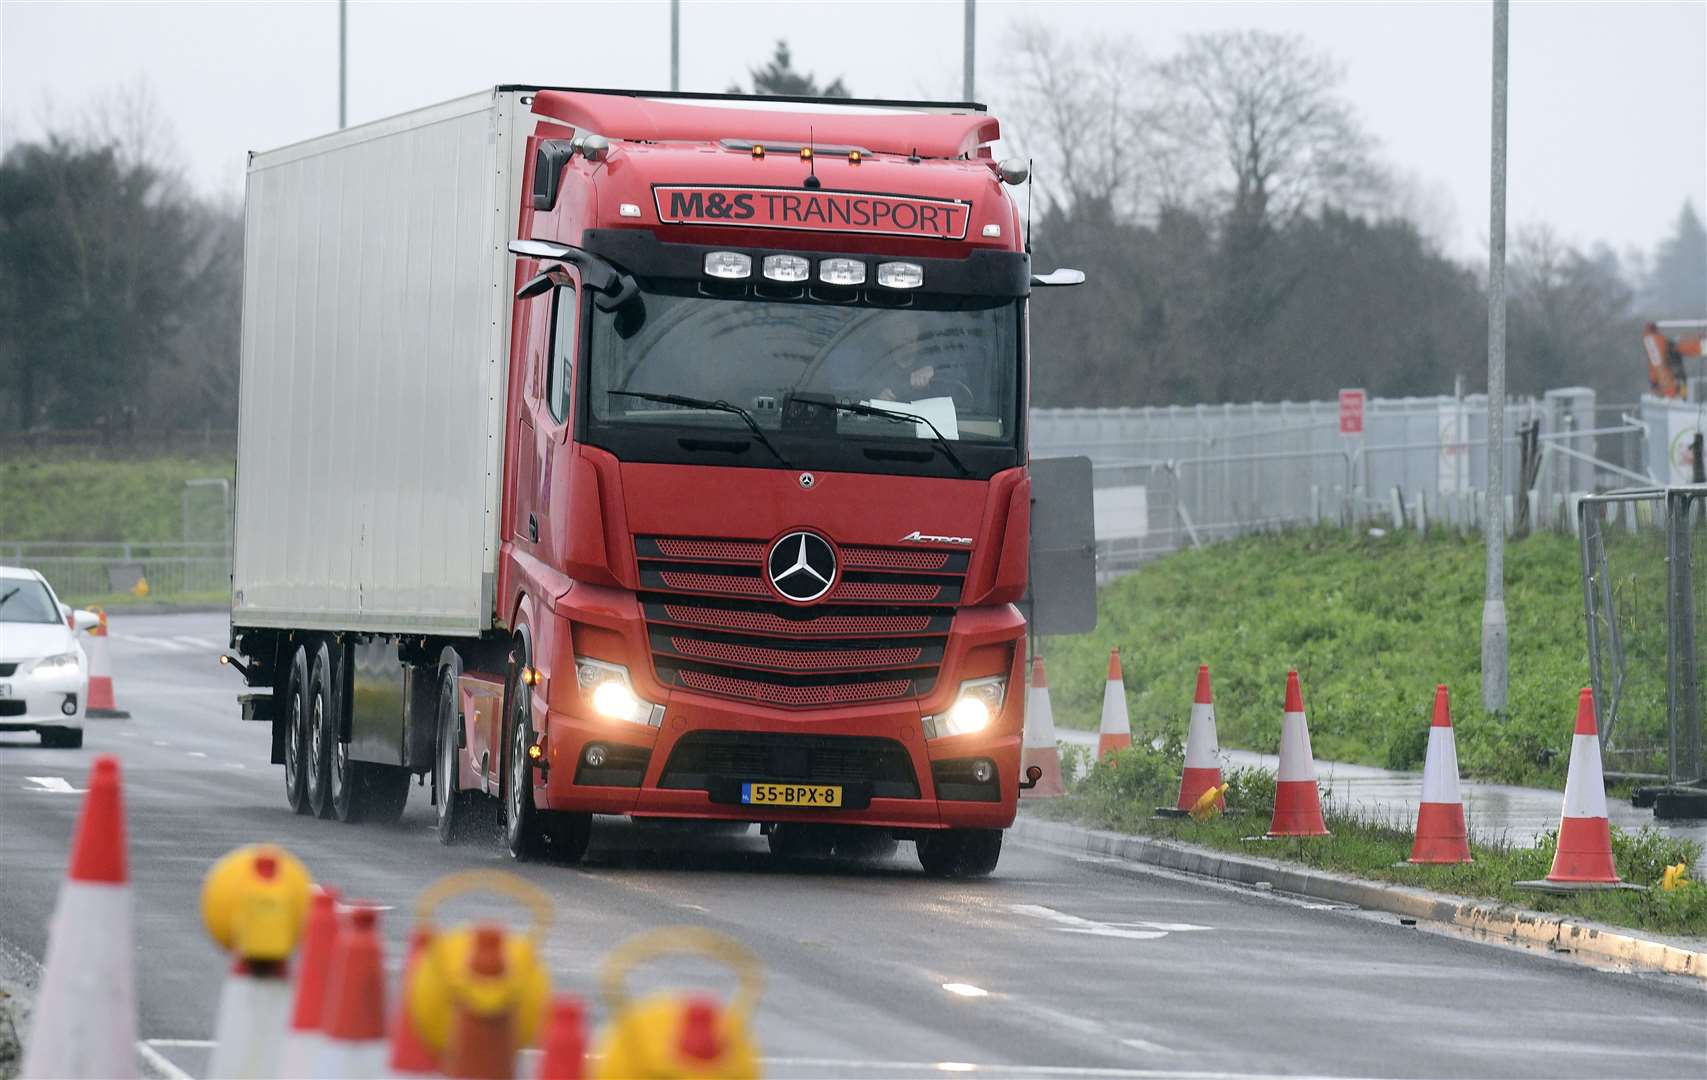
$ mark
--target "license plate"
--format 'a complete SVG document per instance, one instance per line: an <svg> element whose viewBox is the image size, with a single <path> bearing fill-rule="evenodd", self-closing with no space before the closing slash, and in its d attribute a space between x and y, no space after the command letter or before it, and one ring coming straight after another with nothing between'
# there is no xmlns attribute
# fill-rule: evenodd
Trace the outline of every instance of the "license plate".
<svg viewBox="0 0 1707 1080"><path fill-rule="evenodd" d="M0 683L0 698L9 698L11 695L11 689L10 684Z"/></svg>
<svg viewBox="0 0 1707 1080"><path fill-rule="evenodd" d="M838 786L765 783L742 783L741 788L741 800L742 804L805 807L838 808L842 805L842 788Z"/></svg>

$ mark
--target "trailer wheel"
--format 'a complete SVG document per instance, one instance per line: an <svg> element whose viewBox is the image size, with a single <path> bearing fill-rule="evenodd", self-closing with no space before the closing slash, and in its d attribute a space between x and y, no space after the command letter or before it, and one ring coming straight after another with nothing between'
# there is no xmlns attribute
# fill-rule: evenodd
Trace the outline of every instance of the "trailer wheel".
<svg viewBox="0 0 1707 1080"><path fill-rule="evenodd" d="M305 793L310 813L320 818L330 818L334 814L333 801L330 796L332 747L336 745L336 731L332 730L333 714L332 678L330 668L330 651L323 641L315 649L312 661L307 705Z"/></svg>
<svg viewBox="0 0 1707 1080"><path fill-rule="evenodd" d="M505 844L512 857L519 861L535 860L542 855L546 846L544 824L533 802L532 765L526 753L532 742L531 695L518 676L527 663L523 642L519 638L512 654L506 686L506 695L508 719L505 758L503 799Z"/></svg>
<svg viewBox="0 0 1707 1080"><path fill-rule="evenodd" d="M293 650L287 682L286 697L288 712L285 718L284 777L287 803L296 814L307 814L311 812L306 788L308 732L310 715L309 698L309 661L305 649L299 646Z"/></svg>
<svg viewBox="0 0 1707 1080"><path fill-rule="evenodd" d="M918 858L925 872L931 876L956 878L988 876L997 867L1002 843L1002 831L993 829L954 829L934 833L916 841Z"/></svg>
<svg viewBox="0 0 1707 1080"><path fill-rule="evenodd" d="M434 774L434 795L437 817L437 833L442 844L448 845L464 841L471 832L475 794L458 790L458 755L461 723L457 701L457 682L461 670L453 653L439 670L439 691L436 718L437 753Z"/></svg>

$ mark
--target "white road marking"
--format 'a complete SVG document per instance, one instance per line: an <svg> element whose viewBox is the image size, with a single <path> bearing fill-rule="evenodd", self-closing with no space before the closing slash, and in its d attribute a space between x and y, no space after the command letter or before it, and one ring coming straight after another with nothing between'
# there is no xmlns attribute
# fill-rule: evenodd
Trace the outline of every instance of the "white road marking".
<svg viewBox="0 0 1707 1080"><path fill-rule="evenodd" d="M246 765L238 762L228 762L224 763L228 767L239 769L246 769Z"/></svg>
<svg viewBox="0 0 1707 1080"><path fill-rule="evenodd" d="M216 652L222 651L222 646L201 638L186 636L174 636L171 640L181 643L198 650Z"/></svg>
<svg viewBox="0 0 1707 1080"><path fill-rule="evenodd" d="M88 790L73 787L65 778L57 776L25 776L26 780L36 785L39 790L55 793L69 794L82 793Z"/></svg>
<svg viewBox="0 0 1707 1080"><path fill-rule="evenodd" d="M1168 930L1130 929L1102 923L1061 912L1041 905L1019 904L1009 904L1008 909L1015 913L1045 920L1057 924L1054 928L1061 932L1079 933L1132 940L1153 940L1167 936Z"/></svg>
<svg viewBox="0 0 1707 1080"><path fill-rule="evenodd" d="M205 758L208 756L206 753L197 751L186 752L186 756L193 758Z"/></svg>
<svg viewBox="0 0 1707 1080"><path fill-rule="evenodd" d="M137 1053L150 1067L167 1080L192 1080L191 1075L178 1067L156 1049L151 1043L164 1044L172 1044L177 1041L161 1040L147 1040L136 1043ZM202 1045L212 1047L212 1042L207 1042Z"/></svg>
<svg viewBox="0 0 1707 1080"><path fill-rule="evenodd" d="M124 730L120 733L126 737L138 737L135 731L128 730Z"/></svg>
<svg viewBox="0 0 1707 1080"><path fill-rule="evenodd" d="M1112 1067L1079 1067L1052 1065L1018 1065L982 1064L954 1061L921 1062L917 1061L885 1061L798 1057L767 1057L760 1060L762 1065L803 1069L831 1069L874 1072L880 1075L911 1075L930 1072L979 1074L993 1076L1104 1078L1111 1080L1280 1080L1283 1076L1298 1080L1293 1074L1249 1073L1204 1070L1166 1070Z"/></svg>
<svg viewBox="0 0 1707 1080"><path fill-rule="evenodd" d="M156 638L128 635L111 635L127 643L143 646L147 648L173 652L183 652L190 651L189 647L171 639L163 638Z"/></svg>
<svg viewBox="0 0 1707 1080"><path fill-rule="evenodd" d="M955 982L941 983L941 988L949 993L968 998L980 998L988 996L989 992L982 988L971 984Z"/></svg>
<svg viewBox="0 0 1707 1080"><path fill-rule="evenodd" d="M152 745L156 747L167 747L171 745L167 740L153 740Z"/></svg>

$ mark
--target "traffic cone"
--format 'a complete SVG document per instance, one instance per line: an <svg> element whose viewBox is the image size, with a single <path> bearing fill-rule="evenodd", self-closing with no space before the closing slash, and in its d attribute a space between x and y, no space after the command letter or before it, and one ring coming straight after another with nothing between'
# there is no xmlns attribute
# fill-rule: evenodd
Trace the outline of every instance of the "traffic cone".
<svg viewBox="0 0 1707 1080"><path fill-rule="evenodd" d="M513 1013L514 1002L495 994L477 995L491 1000L475 1001L476 995L464 994L455 1004L445 1052L444 1070L447 1077L481 1080L510 1080L515 1074L515 1046L516 1019ZM468 963L468 983L500 988L506 983L507 969L503 929L492 925L475 926Z"/></svg>
<svg viewBox="0 0 1707 1080"><path fill-rule="evenodd" d="M586 1046L584 1009L579 999L564 994L553 1001L546 1036L543 1056L534 1080L583 1080Z"/></svg>
<svg viewBox="0 0 1707 1080"><path fill-rule="evenodd" d="M1288 673L1284 716L1282 727L1274 809L1268 837L1329 835L1322 817L1308 729L1297 672L1293 670Z"/></svg>
<svg viewBox="0 0 1707 1080"><path fill-rule="evenodd" d="M1108 755L1131 745L1131 728L1117 647L1110 650L1107 679L1102 710L1097 755L1099 760Z"/></svg>
<svg viewBox="0 0 1707 1080"><path fill-rule="evenodd" d="M1064 794L1058 747L1042 656L1033 658L1031 687L1029 692L1022 744L1022 775L1035 765L1043 770L1037 785L1020 793L1026 797L1056 797Z"/></svg>
<svg viewBox="0 0 1707 1080"><path fill-rule="evenodd" d="M385 1023L385 976L381 943L377 930L378 913L373 907L357 906L350 912L346 924L340 928L333 952L324 1005L323 1039L317 1067L311 1075L329 1080L383 1076L387 1055Z"/></svg>
<svg viewBox="0 0 1707 1080"><path fill-rule="evenodd" d="M97 610L98 624L89 630L83 643L88 662L88 682L85 715L91 718L126 719L131 716L128 711L117 708L114 694L111 663L108 648L108 619L105 610Z"/></svg>
<svg viewBox="0 0 1707 1080"><path fill-rule="evenodd" d="M408 1006L407 992L400 994L397 1007L391 1019L390 1048L388 1063L388 1075L393 1078L433 1077L438 1075L436 1059L416 1028ZM403 986L407 987L421 962L432 937L431 928L418 924L412 933L409 954L403 973Z"/></svg>
<svg viewBox="0 0 1707 1080"><path fill-rule="evenodd" d="M293 1002L281 1057L280 1075L286 1077L308 1077L317 1066L323 1042L322 1030L327 982L338 933L335 891L319 886L311 898L295 981Z"/></svg>
<svg viewBox="0 0 1707 1080"><path fill-rule="evenodd" d="M1580 693L1556 853L1546 880L1555 883L1584 884L1617 884L1621 881L1614 866L1593 692L1585 686Z"/></svg>
<svg viewBox="0 0 1707 1080"><path fill-rule="evenodd" d="M25 1077L88 1078L127 1078L137 1076L137 1001L135 989L133 905L128 873L119 759L103 754L94 760L74 837L68 873L56 903L21 1073Z"/></svg>
<svg viewBox="0 0 1707 1080"><path fill-rule="evenodd" d="M1211 688L1209 666L1200 664L1184 756L1184 764L1176 810L1190 812L1206 792L1221 787L1222 781L1219 759L1218 741ZM1225 811L1225 800L1223 795L1217 799L1217 807Z"/></svg>
<svg viewBox="0 0 1707 1080"><path fill-rule="evenodd" d="M1448 688L1440 684L1436 689L1433 716L1423 774L1423 790L1417 818L1411 863L1467 863L1471 861L1464 811L1460 790L1454 731L1450 715Z"/></svg>
<svg viewBox="0 0 1707 1080"><path fill-rule="evenodd" d="M268 844L236 849L217 862L204 880L201 899L204 921L215 944L233 954L234 964L222 988L216 1016L214 1045L207 1068L208 1075L226 1078L257 1078L277 1076L291 1008L288 961L297 944L307 912L310 884L306 868L286 851Z"/></svg>

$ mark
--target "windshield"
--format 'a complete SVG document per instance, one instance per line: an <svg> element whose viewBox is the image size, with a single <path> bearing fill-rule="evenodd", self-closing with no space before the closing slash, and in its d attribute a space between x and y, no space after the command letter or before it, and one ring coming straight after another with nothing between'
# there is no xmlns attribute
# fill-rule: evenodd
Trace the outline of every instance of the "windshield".
<svg viewBox="0 0 1707 1080"><path fill-rule="evenodd" d="M745 409L763 429L804 437L854 435L887 440L934 440L930 425L825 408L832 400L897 409L931 421L945 439L972 444L1003 445L1015 441L1020 357L1018 301L1010 298L919 296L906 308L758 298L728 299L699 295L692 285L653 285L621 312L596 314L590 345L589 395L592 419L598 424L695 426L741 431L747 422L729 412L617 394L667 394L727 403Z"/></svg>
<svg viewBox="0 0 1707 1080"><path fill-rule="evenodd" d="M0 578L0 622L23 623L59 623L62 617L56 604L45 586L36 580L19 578Z"/></svg>

